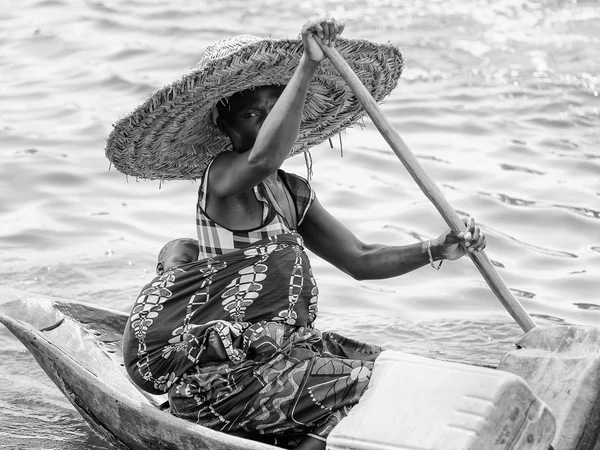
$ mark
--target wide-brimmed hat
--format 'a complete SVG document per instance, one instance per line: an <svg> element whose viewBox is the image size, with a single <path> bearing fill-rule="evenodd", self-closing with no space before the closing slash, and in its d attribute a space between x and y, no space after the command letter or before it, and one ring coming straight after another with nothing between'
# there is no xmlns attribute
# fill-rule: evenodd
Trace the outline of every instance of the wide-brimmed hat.
<svg viewBox="0 0 600 450"><path fill-rule="evenodd" d="M201 177L209 161L219 153L232 150L230 140L213 122L211 113L218 102L238 92L260 86L287 84L299 63L303 50L302 39L272 39L243 35L215 43L208 47L195 67L179 80L153 93L146 101L127 116L115 123L106 145L106 156L119 171L130 176L151 179L195 179ZM324 60L316 70L309 87L298 136L290 154L294 155L322 142L360 120L365 113L357 98L328 60ZM377 44L366 40L337 38L336 47L378 103L395 88L403 68L403 59L399 50L391 44Z"/></svg>

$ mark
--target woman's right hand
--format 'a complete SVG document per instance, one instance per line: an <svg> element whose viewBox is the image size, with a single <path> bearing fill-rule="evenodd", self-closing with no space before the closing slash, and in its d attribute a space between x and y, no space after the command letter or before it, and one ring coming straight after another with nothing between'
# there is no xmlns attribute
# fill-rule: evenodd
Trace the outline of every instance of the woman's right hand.
<svg viewBox="0 0 600 450"><path fill-rule="evenodd" d="M314 62L320 62L326 57L315 39L316 35L325 45L334 46L336 38L341 34L345 26L344 22L339 22L332 18L322 18L305 23L302 29L301 33L304 46L304 53L307 58Z"/></svg>

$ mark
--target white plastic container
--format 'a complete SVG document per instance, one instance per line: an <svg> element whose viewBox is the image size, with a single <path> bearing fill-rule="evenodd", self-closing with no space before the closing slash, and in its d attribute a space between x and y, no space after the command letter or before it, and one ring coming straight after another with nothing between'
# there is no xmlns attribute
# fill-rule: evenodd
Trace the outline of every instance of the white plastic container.
<svg viewBox="0 0 600 450"><path fill-rule="evenodd" d="M369 387L359 402L331 433L327 441L327 448L333 450L548 450L555 434L555 420L547 405L536 396L522 378L516 375L492 369L442 361L386 350L376 361Z"/></svg>

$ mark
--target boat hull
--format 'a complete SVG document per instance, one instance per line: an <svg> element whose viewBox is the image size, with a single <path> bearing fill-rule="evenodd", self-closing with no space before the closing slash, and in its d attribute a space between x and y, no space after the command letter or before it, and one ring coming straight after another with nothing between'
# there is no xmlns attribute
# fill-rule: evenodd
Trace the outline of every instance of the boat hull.
<svg viewBox="0 0 600 450"><path fill-rule="evenodd" d="M164 396L154 396L143 393L130 381L123 367L120 345L127 314L82 303L68 302L43 296L34 296L17 291L4 292L0 307L0 321L26 346L49 377L69 400L91 427L95 431L117 448L135 450L159 449L164 450L196 450L200 449L221 450L268 450L276 447L221 433L175 417L157 408L164 400Z"/></svg>

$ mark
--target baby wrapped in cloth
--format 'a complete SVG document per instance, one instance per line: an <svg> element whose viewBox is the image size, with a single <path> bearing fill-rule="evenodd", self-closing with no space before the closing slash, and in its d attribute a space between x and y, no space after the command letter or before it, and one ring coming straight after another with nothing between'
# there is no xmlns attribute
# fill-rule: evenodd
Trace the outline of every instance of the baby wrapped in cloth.
<svg viewBox="0 0 600 450"><path fill-rule="evenodd" d="M123 352L127 371L137 386L151 393L168 393L171 413L216 430L246 434L266 442L281 444L297 434L307 434L323 440L358 400L367 387L375 359L382 348L361 343L330 332L322 333L314 328L318 292L301 236L293 231L261 240L242 250L185 264L164 272L143 288L131 312L124 335ZM228 358L223 361L206 361L210 337L215 335L220 338Z"/></svg>

